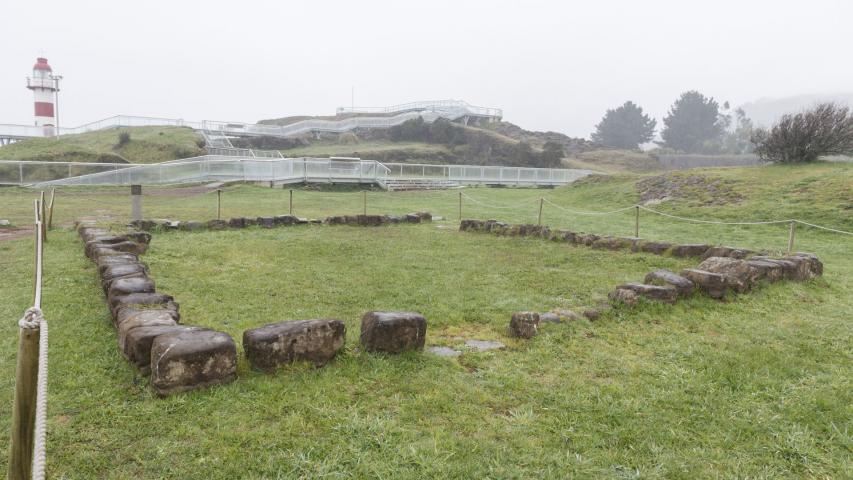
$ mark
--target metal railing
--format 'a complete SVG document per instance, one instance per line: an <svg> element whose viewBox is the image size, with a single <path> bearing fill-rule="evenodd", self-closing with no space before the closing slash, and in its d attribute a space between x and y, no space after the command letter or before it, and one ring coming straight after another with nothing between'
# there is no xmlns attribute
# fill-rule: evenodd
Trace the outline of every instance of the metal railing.
<svg viewBox="0 0 853 480"><path fill-rule="evenodd" d="M367 116L358 116L337 120L319 120L311 119L295 122L285 126L206 120L197 122L175 119L152 117L119 115L75 127L61 127L58 132L61 135L82 133L112 128L152 126L164 126L187 127L226 135L245 136L266 136L289 137L306 133L321 132L339 133L359 128L387 128L401 124L407 120L420 117L430 122L438 118L453 120L466 116L482 116L499 118L503 115L500 109L473 106L463 101L451 100L415 102L376 109L372 113L394 114L373 117ZM54 136L57 132L51 127L42 127L23 125L0 124L0 138L21 138ZM369 108L356 113L371 113ZM346 109L339 109L339 113L345 113Z"/></svg>
<svg viewBox="0 0 853 480"><path fill-rule="evenodd" d="M89 168L102 169L73 176L65 175L66 170L75 168L75 164L52 162L0 162L0 179L5 179L7 184L28 185L128 185L132 184L153 185L180 184L215 181L235 181L289 183L351 183L378 184L384 187L388 181L421 179L426 180L443 180L460 184L487 184L517 186L540 186L568 184L593 172L588 170L489 166L382 163L370 160L323 158L265 158L249 156L219 155L207 155L149 165L105 164L85 164ZM28 163L37 163L42 169L27 175L11 176L15 181L8 182L10 175L1 175L4 170L14 172Z"/></svg>
<svg viewBox="0 0 853 480"><path fill-rule="evenodd" d="M64 179L134 167L134 164L70 162L24 161L0 161L0 185L29 185L54 180Z"/></svg>

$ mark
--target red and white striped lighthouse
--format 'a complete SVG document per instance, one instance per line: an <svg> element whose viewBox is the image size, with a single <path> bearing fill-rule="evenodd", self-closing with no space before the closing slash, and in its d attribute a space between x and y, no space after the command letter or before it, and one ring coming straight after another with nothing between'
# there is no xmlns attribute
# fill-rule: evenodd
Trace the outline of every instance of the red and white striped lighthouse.
<svg viewBox="0 0 853 480"><path fill-rule="evenodd" d="M27 88L34 92L35 122L35 126L54 127L56 124L55 100L58 89L58 79L52 74L52 70L46 58L38 57L36 63L33 67L32 77L27 77ZM52 129L46 129L45 135L52 135Z"/></svg>

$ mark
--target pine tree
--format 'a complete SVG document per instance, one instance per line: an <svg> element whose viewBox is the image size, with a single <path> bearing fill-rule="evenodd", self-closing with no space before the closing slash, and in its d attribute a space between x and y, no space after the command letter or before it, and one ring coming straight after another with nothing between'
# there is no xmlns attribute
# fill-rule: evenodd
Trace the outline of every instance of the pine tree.
<svg viewBox="0 0 853 480"><path fill-rule="evenodd" d="M662 146L689 153L697 153L713 151L718 149L725 126L721 118L718 103L712 98L707 98L697 91L689 91L684 93L676 101L663 121L664 127L661 133L663 141L658 143Z"/></svg>
<svg viewBox="0 0 853 480"><path fill-rule="evenodd" d="M643 113L643 109L629 100L616 109L608 109L601 121L596 127L596 131L591 136L592 140L609 147L628 149L637 149L640 144L647 143L653 138L656 125L656 121Z"/></svg>

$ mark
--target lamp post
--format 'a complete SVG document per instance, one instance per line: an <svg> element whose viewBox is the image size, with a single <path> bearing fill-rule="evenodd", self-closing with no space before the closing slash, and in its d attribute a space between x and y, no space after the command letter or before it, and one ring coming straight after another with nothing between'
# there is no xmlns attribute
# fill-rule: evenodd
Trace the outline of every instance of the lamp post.
<svg viewBox="0 0 853 480"><path fill-rule="evenodd" d="M60 135L59 109L59 92L60 90L59 86L59 82L64 78L60 75L51 75L51 79L54 81L55 95L55 112L56 134L57 139Z"/></svg>

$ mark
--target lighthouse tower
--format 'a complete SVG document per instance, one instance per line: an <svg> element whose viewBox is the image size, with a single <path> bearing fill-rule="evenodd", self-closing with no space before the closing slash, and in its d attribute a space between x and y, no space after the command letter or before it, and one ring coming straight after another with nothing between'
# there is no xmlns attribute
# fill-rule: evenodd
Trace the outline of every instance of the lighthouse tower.
<svg viewBox="0 0 853 480"><path fill-rule="evenodd" d="M27 77L27 88L33 91L34 95L35 119L35 126L50 127L45 129L45 136L53 135L53 128L56 124L55 100L58 89L58 83L57 78L52 74L52 70L46 58L38 57L36 63L33 67L32 77Z"/></svg>

